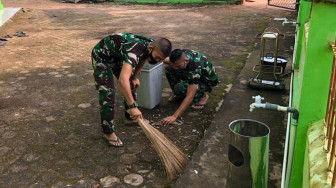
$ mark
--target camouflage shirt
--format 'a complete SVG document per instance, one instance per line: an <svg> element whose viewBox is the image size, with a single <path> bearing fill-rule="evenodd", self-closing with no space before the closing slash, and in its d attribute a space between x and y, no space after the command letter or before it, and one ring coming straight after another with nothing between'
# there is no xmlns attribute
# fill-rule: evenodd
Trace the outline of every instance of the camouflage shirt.
<svg viewBox="0 0 336 188"><path fill-rule="evenodd" d="M144 36L136 35L126 32L122 32L124 33L114 34L110 35L101 40L93 49L92 53L92 57L101 62L111 67L121 67L123 62L130 64L134 69L141 60L147 56L147 47L150 42L154 42L155 40L151 38Z"/></svg>
<svg viewBox="0 0 336 188"><path fill-rule="evenodd" d="M186 68L188 80L188 84L192 85L196 84L198 85L202 83L204 83L211 87L217 86L218 82L218 78L215 69L206 56L196 51L192 50L185 49L184 52L189 58L189 63Z"/></svg>

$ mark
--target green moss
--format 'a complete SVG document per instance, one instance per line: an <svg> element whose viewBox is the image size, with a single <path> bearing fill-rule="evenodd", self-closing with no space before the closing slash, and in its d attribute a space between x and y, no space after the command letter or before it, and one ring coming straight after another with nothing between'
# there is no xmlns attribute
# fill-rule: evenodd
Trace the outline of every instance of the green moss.
<svg viewBox="0 0 336 188"><path fill-rule="evenodd" d="M266 18L268 17L264 18L259 22L255 25L256 29L261 33L266 29L271 20L270 19L272 18Z"/></svg>
<svg viewBox="0 0 336 188"><path fill-rule="evenodd" d="M212 92L210 94L210 99L212 100L209 100L208 105L208 106L211 110L215 110L218 105L218 104L223 98L226 93L225 89L227 88L227 85L223 84L224 85L219 85L219 86L214 88Z"/></svg>

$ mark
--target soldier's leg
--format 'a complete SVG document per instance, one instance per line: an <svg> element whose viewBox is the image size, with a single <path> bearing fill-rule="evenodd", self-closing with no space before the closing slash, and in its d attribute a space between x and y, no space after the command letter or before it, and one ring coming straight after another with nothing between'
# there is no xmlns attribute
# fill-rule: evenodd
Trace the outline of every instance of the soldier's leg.
<svg viewBox="0 0 336 188"><path fill-rule="evenodd" d="M93 57L92 59L92 63L94 70L94 75L96 88L99 92L99 103L101 107L100 109L101 119L102 132L105 134L110 134L114 133L114 117L115 89L112 69L108 68L106 65L101 62L97 62Z"/></svg>
<svg viewBox="0 0 336 188"><path fill-rule="evenodd" d="M187 92L188 83L185 81L180 81L179 83L175 84L173 88L172 87L173 93L173 94L177 96L185 98L184 97L186 96Z"/></svg>
<svg viewBox="0 0 336 188"><path fill-rule="evenodd" d="M194 104L191 107L196 110L202 110L205 106L207 103L209 96L208 94L211 90L206 84L202 83L198 85L198 88L196 92L195 96L193 100Z"/></svg>
<svg viewBox="0 0 336 188"><path fill-rule="evenodd" d="M204 92L197 90L193 99L193 103L199 103L203 96L204 96L205 92Z"/></svg>
<svg viewBox="0 0 336 188"><path fill-rule="evenodd" d="M185 81L181 81L181 82L175 85L173 89L173 92L175 95L185 97L187 93L187 91L188 83ZM198 89L196 91L195 95L193 99L193 102L196 103L200 102L200 101L206 92L208 92L208 87L204 84L202 83L198 85Z"/></svg>
<svg viewBox="0 0 336 188"><path fill-rule="evenodd" d="M198 85L198 88L196 92L195 96L193 100L194 103L198 103L202 100L205 100L203 99L202 99L206 93L210 92L212 90L208 88L210 87L204 83L202 83Z"/></svg>
<svg viewBox="0 0 336 188"><path fill-rule="evenodd" d="M196 91L195 95L193 99L193 103L192 108L196 109L194 110L199 110L203 109L206 104L209 97L207 93L207 92L211 91L207 85L202 83L198 85L198 89ZM173 92L175 95L185 97L187 93L187 91L188 83L185 81L181 81L181 82L175 85L173 89Z"/></svg>
<svg viewBox="0 0 336 188"><path fill-rule="evenodd" d="M188 83L185 81L181 81L181 82L175 85L173 89L173 91L174 95L178 96L185 97L187 93ZM198 84L198 89L196 91L195 95L192 102L196 104L200 102L205 94L208 90L206 85L204 84L200 84L199 86Z"/></svg>

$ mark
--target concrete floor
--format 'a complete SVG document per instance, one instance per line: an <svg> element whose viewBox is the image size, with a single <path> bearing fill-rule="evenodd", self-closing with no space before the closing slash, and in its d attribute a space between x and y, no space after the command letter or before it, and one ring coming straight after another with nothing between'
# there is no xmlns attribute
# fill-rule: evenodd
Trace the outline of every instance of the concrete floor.
<svg viewBox="0 0 336 188"><path fill-rule="evenodd" d="M0 28L3 25L9 20L17 13L20 11L20 8L5 8L1 10L0 11Z"/></svg>

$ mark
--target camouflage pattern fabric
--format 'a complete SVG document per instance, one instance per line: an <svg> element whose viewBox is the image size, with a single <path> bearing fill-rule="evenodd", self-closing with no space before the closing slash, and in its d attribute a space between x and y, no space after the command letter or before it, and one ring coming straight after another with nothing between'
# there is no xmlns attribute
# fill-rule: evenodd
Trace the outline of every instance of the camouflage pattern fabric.
<svg viewBox="0 0 336 188"><path fill-rule="evenodd" d="M121 33L109 35L96 44L92 51L92 56L96 61L101 62L108 66L112 68L118 67L122 67L123 62L130 64L134 69L143 58L146 58L147 54L147 47L150 42L154 42L155 40L146 36L136 35L126 32Z"/></svg>
<svg viewBox="0 0 336 188"><path fill-rule="evenodd" d="M134 35L125 32L125 33L116 34L110 35L101 40L92 50L92 65L94 70L93 77L94 75L96 89L99 91L99 99L101 119L102 132L105 134L112 134L114 131L114 116L115 92L116 92L115 88L113 74L118 80L119 78L123 62L130 64L134 69L143 58L146 58L147 52L147 47L149 43L154 41L154 39L138 35ZM129 120L131 120L130 115L125 111L129 108L125 100L124 102L125 112L125 117ZM136 91L131 85L131 90L134 100L136 100Z"/></svg>
<svg viewBox="0 0 336 188"><path fill-rule="evenodd" d="M165 73L170 86L174 94L178 96L185 97L187 92L188 85L198 85L198 88L194 97L193 102L198 103L203 96L205 92L211 92L213 87L218 84L218 78L215 69L211 63L207 58L207 57L200 53L193 50L183 50L185 54L189 57L189 63L185 69L175 69L170 65L165 66Z"/></svg>

